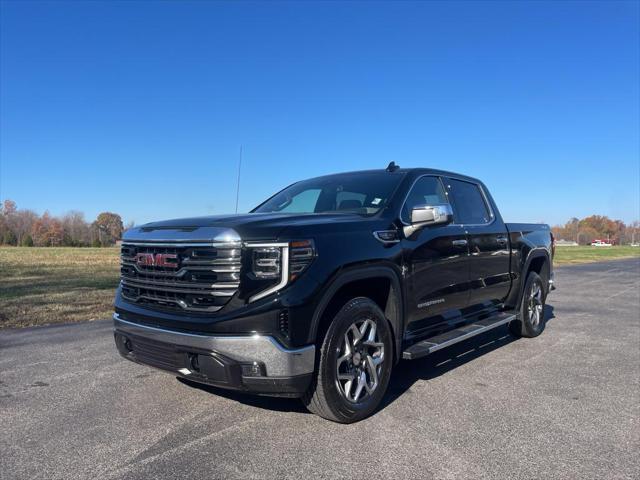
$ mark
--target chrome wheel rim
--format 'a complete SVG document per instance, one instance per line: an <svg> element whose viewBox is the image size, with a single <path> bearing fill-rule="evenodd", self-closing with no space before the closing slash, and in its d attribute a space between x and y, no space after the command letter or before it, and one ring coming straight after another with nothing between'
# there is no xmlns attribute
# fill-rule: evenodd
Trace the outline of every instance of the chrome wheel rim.
<svg viewBox="0 0 640 480"><path fill-rule="evenodd" d="M336 365L337 383L341 394L351 403L358 403L371 396L378 386L382 372L384 357L384 344L380 340L376 323L373 319L365 319L354 322L347 330L340 345Z"/></svg>
<svg viewBox="0 0 640 480"><path fill-rule="evenodd" d="M532 287L529 297L528 306L528 315L530 323L532 327L537 328L541 322L543 314L542 289L539 283L536 282Z"/></svg>

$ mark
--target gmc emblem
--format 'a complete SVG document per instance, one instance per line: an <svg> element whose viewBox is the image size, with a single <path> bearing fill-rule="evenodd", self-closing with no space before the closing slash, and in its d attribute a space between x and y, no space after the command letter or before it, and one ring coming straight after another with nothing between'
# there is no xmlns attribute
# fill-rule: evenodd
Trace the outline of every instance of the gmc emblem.
<svg viewBox="0 0 640 480"><path fill-rule="evenodd" d="M138 266L149 267L157 267L178 268L178 258L176 254L166 254L160 253L156 254L148 253L138 253L135 257L135 261Z"/></svg>

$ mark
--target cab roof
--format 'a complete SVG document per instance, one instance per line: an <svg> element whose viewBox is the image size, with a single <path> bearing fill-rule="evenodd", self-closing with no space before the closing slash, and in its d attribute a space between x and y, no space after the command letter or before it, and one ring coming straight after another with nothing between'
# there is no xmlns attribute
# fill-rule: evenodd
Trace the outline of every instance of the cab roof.
<svg viewBox="0 0 640 480"><path fill-rule="evenodd" d="M433 175L449 177L470 181L476 183L483 184L480 180L476 178L454 172L436 169L421 167L416 167L412 168L398 168L392 171L385 169L374 169L354 171L345 172L323 175L315 178L332 177L346 175L369 174L376 174L399 175L405 176L410 175L416 177L422 175Z"/></svg>

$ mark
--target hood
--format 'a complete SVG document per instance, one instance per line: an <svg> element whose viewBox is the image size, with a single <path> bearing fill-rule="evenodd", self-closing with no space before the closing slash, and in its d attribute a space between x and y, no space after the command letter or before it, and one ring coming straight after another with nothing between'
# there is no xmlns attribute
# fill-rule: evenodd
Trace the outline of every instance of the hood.
<svg viewBox="0 0 640 480"><path fill-rule="evenodd" d="M291 214L285 213L251 213L243 214L196 217L153 222L128 230L123 237L124 241L130 240L167 241L210 241L214 240L237 241L276 240L283 234L285 229L289 230L294 236L297 231L317 231L314 226L324 231L329 230L348 230L350 226L359 224L368 217L350 213Z"/></svg>

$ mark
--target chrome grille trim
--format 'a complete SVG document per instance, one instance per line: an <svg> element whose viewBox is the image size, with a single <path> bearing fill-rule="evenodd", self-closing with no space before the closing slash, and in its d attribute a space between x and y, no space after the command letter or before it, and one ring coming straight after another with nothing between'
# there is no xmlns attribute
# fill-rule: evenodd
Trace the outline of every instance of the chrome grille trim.
<svg viewBox="0 0 640 480"><path fill-rule="evenodd" d="M121 260L121 265L126 266L130 266L137 270L138 273L158 275L164 275L177 277L183 275L187 270L196 271L207 271L215 273L240 273L240 266L229 268L212 268L204 266L194 266L186 268L187 267L174 271L155 271L146 269L142 269L133 262Z"/></svg>
<svg viewBox="0 0 640 480"><path fill-rule="evenodd" d="M239 285L239 282L235 283L225 283L203 284L195 284L187 282L167 282L155 280L145 280L143 283L136 280L122 279L122 282L127 284L140 283L148 285L152 285L165 286L171 288L178 287L222 290L237 289Z"/></svg>
<svg viewBox="0 0 640 480"><path fill-rule="evenodd" d="M155 282L138 282L127 280L122 280L123 285L129 285L133 287L137 287L144 288L148 290L153 290L169 292L201 295L204 293L208 295L229 297L234 295L235 291L216 290L212 291L207 291L210 289L204 286L200 289L192 289L182 288L168 287L163 284L159 285Z"/></svg>
<svg viewBox="0 0 640 480"><path fill-rule="evenodd" d="M241 242L154 242L126 240L122 243L121 254L121 293L126 301L154 308L209 313L222 309L238 290L241 267ZM178 256L178 270L165 266L160 267L136 264L135 260L137 253L166 254L174 254Z"/></svg>

